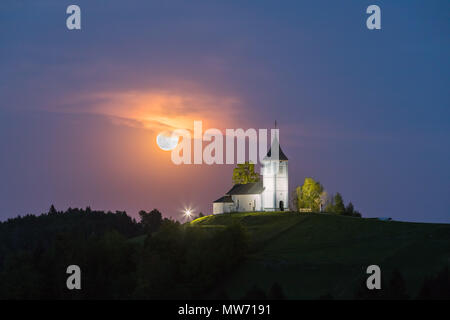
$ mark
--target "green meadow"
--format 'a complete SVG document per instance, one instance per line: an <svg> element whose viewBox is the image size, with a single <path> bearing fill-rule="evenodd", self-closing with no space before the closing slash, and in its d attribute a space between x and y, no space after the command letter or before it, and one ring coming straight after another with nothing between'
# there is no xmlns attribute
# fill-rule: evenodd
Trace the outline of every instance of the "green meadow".
<svg viewBox="0 0 450 320"><path fill-rule="evenodd" d="M282 212L252 213L236 213L202 217L191 222L189 226L213 230L238 222L245 226L250 236L250 250L244 262L238 266L234 272L223 281L220 288L231 298L240 298L254 285L266 291L275 283L280 284L285 295L291 299L315 299L330 295L336 299L352 299L359 285L368 277L366 270L367 266L375 264L380 266L382 273L382 282L388 281L393 270L397 269L403 275L409 295L416 296L425 278L435 274L450 263L450 224L413 223L349 217L325 214Z"/></svg>

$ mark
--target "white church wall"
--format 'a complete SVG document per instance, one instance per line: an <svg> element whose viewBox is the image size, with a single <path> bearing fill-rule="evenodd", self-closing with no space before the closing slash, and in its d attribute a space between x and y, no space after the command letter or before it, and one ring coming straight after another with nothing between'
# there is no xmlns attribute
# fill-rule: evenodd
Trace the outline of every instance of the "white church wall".
<svg viewBox="0 0 450 320"><path fill-rule="evenodd" d="M273 161L266 161L261 171L263 175L263 185L265 189L263 193L263 204L264 210L269 211L280 210L280 201L283 201L283 205L286 211L289 205L288 174L288 166L287 161L283 161L279 163L278 171L275 171L276 165Z"/></svg>
<svg viewBox="0 0 450 320"><path fill-rule="evenodd" d="M223 203L213 203L213 214L219 214L224 213L224 207Z"/></svg>
<svg viewBox="0 0 450 320"><path fill-rule="evenodd" d="M264 210L271 209L269 208L274 208L274 200L273 191L274 193L273 183L267 183L269 184L265 184L265 189L263 193L263 198Z"/></svg>
<svg viewBox="0 0 450 320"><path fill-rule="evenodd" d="M253 195L233 195L232 197L236 207L235 206L236 211L241 212L257 211L261 211L262 210L261 201L261 197L258 193Z"/></svg>
<svg viewBox="0 0 450 320"><path fill-rule="evenodd" d="M234 212L235 210L235 208L234 203L228 202L224 202L226 203L213 203L213 214L220 214Z"/></svg>
<svg viewBox="0 0 450 320"><path fill-rule="evenodd" d="M224 203L223 206L223 212L225 213L229 213L235 211L234 207L234 203Z"/></svg>

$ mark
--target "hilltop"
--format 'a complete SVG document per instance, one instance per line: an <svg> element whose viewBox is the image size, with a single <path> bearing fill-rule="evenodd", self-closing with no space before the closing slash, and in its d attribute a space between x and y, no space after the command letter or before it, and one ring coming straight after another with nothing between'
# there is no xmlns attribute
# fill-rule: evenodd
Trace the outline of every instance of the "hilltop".
<svg viewBox="0 0 450 320"><path fill-rule="evenodd" d="M224 283L222 289L232 298L241 298L249 287L243 287L242 284L255 285L266 291L274 283L280 284L286 296L292 299L317 298L330 295L335 298L353 298L357 286L367 278L365 272L367 265L376 264L381 267L383 281L388 281L390 275L394 269L398 269L404 278L409 294L415 296L426 277L437 273L450 262L450 224L413 223L348 217L326 214L304 214L289 212L266 212L262 213L236 213L202 217L191 222L190 226L213 230L227 226L238 221L247 228L251 239L251 250L246 259Z"/></svg>
<svg viewBox="0 0 450 320"><path fill-rule="evenodd" d="M238 213L208 216L183 224L163 217L158 210L140 211L141 221L137 222L124 212L93 211L89 208L58 211L52 206L48 212L39 216L30 215L14 218L0 224L0 299L212 299L216 298L249 299L266 294L269 298L314 299L321 297L340 299L355 298L354 293L367 277L365 271L368 265L378 264L382 271L382 285L381 298L398 299L405 296L405 291L413 298L450 298L450 278L446 269L450 260L450 225L382 221L327 214L304 214L290 212ZM82 291L66 290L67 266L77 264L82 270ZM388 289L394 268L400 270L396 277L396 291ZM373 298L364 292L357 298Z"/></svg>

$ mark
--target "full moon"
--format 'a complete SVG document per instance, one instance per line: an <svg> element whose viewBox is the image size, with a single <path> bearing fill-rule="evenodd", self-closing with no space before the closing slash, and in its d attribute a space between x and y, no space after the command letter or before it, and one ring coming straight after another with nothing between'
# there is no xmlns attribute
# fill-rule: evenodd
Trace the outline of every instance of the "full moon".
<svg viewBox="0 0 450 320"><path fill-rule="evenodd" d="M169 151L175 148L176 147L178 143L179 137L174 135L169 132L165 131L160 133L159 133L156 139L157 144L159 148L165 151Z"/></svg>

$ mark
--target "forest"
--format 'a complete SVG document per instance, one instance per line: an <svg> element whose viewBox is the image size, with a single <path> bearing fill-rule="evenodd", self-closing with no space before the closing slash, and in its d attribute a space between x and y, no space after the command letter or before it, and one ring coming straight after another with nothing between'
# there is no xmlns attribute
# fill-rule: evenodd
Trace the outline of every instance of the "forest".
<svg viewBox="0 0 450 320"><path fill-rule="evenodd" d="M347 225L348 231L355 224L367 229L382 224L400 234L404 228L417 228L433 235L438 249L444 245L440 239L447 239L447 229L440 225L388 224L378 223L373 220L325 214L288 212L282 213L244 213L203 217L185 225L165 217L156 209L149 212L139 211L139 222L121 211L112 212L96 211L89 208L59 211L52 205L49 211L38 216L32 215L21 216L0 222L0 299L162 299L166 300L215 299L277 300L293 298L288 284L311 278L319 287L320 280L314 272L304 273L301 267L293 273L271 272L265 267L266 275L250 273L238 283L241 288L240 294L230 291L229 283L235 283L253 260L275 245L277 253L289 247L294 249L294 258L315 251L314 241L308 244L311 235L305 234L302 226L315 228L317 236L322 232L322 244L326 237L339 238L329 227L342 231L339 225ZM397 269L383 278L382 291L367 291L364 277L356 287L349 283L354 299L450 299L450 280L448 267L444 267L440 272L425 278L418 293L411 294L407 288L411 285ZM66 271L69 265L78 265L81 271L81 290L69 290L66 283L69 276ZM312 295L312 299L334 299L339 297L325 291L320 295ZM286 238L279 238L278 229L283 230ZM263 288L257 284L263 282L269 284ZM350 244L343 241L349 247L347 251L353 252ZM293 223L295 227L285 228ZM289 278L279 282L285 276Z"/></svg>
<svg viewBox="0 0 450 320"><path fill-rule="evenodd" d="M212 232L182 225L178 222L164 218L158 210L140 212L140 223L130 217L124 212L112 212L94 211L89 208L83 209L69 209L63 212L58 211L52 206L48 212L39 216L29 215L8 220L0 224L0 299L182 299L197 299L211 297L210 292L245 256L248 240L245 230L241 225L234 225ZM68 290L66 286L66 268L72 264L80 266L82 274L82 290Z"/></svg>

